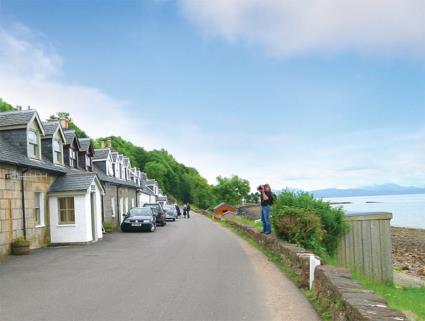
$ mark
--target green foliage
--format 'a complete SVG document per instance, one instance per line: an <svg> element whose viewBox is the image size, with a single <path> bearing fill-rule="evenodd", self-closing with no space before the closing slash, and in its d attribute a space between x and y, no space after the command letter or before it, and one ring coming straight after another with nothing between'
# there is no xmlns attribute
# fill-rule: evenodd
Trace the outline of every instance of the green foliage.
<svg viewBox="0 0 425 321"><path fill-rule="evenodd" d="M260 193L256 192L257 193L250 193L246 198L246 202L249 203L257 203L255 204L259 203L260 199Z"/></svg>
<svg viewBox="0 0 425 321"><path fill-rule="evenodd" d="M188 202L201 208L208 208L215 204L215 199L212 186L208 184L207 180L201 176L196 169L188 167L176 161L174 157L165 150L159 150L147 151L143 148L121 138L122 137L110 136L112 137L100 138L95 141L95 146L100 147L102 141L105 142L110 139L112 144L112 148L118 152L125 155L130 159L132 166L136 166L146 173L150 177L156 179L164 193L180 202Z"/></svg>
<svg viewBox="0 0 425 321"><path fill-rule="evenodd" d="M222 177L221 176L217 177L217 185L213 188L219 202L225 202L231 205L239 205L243 199L247 199L249 196L250 186L249 181L238 177L235 175L230 178Z"/></svg>
<svg viewBox="0 0 425 321"><path fill-rule="evenodd" d="M17 109L15 108L11 105L4 101L0 98L0 112L16 111L15 110Z"/></svg>
<svg viewBox="0 0 425 321"><path fill-rule="evenodd" d="M25 237L20 236L13 240L12 244L21 245L29 245L29 241L24 238Z"/></svg>
<svg viewBox="0 0 425 321"><path fill-rule="evenodd" d="M50 116L50 119L58 119L63 118L68 119L69 123L69 129L70 129L74 130L77 137L82 138L88 138L88 135L74 123L68 112L58 112L55 114Z"/></svg>
<svg viewBox="0 0 425 321"><path fill-rule="evenodd" d="M289 191L285 191L279 195L275 203L272 208L272 222L279 235L284 238L291 239L296 242L300 242L299 244L317 252L319 255L323 254L334 255L339 241L347 229L347 225L344 221L344 213L341 208L332 208L328 203L321 200L314 199L312 195L306 192L294 193ZM291 224L299 223L301 228L305 228L310 237L308 240L299 240L298 235L294 240L294 236L288 235L290 227L284 228L281 225L286 223ZM310 222L306 225L306 220ZM284 218L288 216L292 218ZM317 225L319 222L320 228ZM303 211L298 210L303 209Z"/></svg>
<svg viewBox="0 0 425 321"><path fill-rule="evenodd" d="M284 206L279 212L272 216L272 222L277 236L292 243L298 244L306 248L308 248L318 253L324 253L324 248L322 243L324 232L321 225L320 218L312 211L304 208L290 207Z"/></svg>
<svg viewBox="0 0 425 321"><path fill-rule="evenodd" d="M410 311L416 315L418 321L425 321L425 287L411 288L398 287L390 283L378 283L368 279L353 272L353 277L358 281L366 288L374 291L385 298L391 308L403 311Z"/></svg>

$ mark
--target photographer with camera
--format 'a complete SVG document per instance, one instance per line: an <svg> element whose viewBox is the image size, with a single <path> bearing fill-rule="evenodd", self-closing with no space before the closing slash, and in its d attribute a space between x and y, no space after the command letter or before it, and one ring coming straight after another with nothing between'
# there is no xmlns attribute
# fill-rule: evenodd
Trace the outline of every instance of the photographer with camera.
<svg viewBox="0 0 425 321"><path fill-rule="evenodd" d="M263 184L265 185L260 185L257 189L260 194L261 202L261 219L263 226L263 232L261 233L268 234L266 235L271 234L270 208L270 207L273 203L275 197L271 191L269 184Z"/></svg>

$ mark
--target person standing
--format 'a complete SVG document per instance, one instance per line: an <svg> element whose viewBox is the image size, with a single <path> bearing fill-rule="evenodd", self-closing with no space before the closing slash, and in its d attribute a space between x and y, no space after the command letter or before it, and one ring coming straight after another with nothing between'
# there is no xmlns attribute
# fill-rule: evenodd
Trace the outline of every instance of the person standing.
<svg viewBox="0 0 425 321"><path fill-rule="evenodd" d="M190 205L188 202L186 207L187 211L187 218L190 218L190 208L191 210Z"/></svg>
<svg viewBox="0 0 425 321"><path fill-rule="evenodd" d="M263 226L263 232L261 233L268 234L266 235L271 234L270 208L274 201L274 196L272 192L269 184L264 184L266 185L260 185L257 190L260 192L261 204L261 219Z"/></svg>
<svg viewBox="0 0 425 321"><path fill-rule="evenodd" d="M181 215L181 211L180 208L178 204L175 205L175 207L177 212L177 216L179 219Z"/></svg>
<svg viewBox="0 0 425 321"><path fill-rule="evenodd" d="M183 215L185 219L187 215L187 206L188 205L184 204L183 209Z"/></svg>

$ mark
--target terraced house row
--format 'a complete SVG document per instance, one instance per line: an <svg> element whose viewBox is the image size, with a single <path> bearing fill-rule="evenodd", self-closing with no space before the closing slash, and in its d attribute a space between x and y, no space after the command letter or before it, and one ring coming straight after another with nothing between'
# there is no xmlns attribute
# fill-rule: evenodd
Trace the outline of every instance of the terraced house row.
<svg viewBox="0 0 425 321"><path fill-rule="evenodd" d="M10 243L16 238L22 236L29 240L32 248L44 246L50 243L84 243L96 241L102 238L103 232L102 223L106 221L120 224L124 214L129 208L152 202L167 202L166 196L162 195L155 180L147 178L145 174L131 165L129 158L114 151L109 140L99 149L94 149L90 138L78 138L75 132L68 128L68 119L41 120L36 110L21 110L0 113L0 256L10 253Z"/></svg>

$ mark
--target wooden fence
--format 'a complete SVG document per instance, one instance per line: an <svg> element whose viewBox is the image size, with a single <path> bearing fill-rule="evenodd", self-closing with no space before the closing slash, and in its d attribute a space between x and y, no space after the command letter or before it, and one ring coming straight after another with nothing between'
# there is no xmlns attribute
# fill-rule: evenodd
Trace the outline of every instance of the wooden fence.
<svg viewBox="0 0 425 321"><path fill-rule="evenodd" d="M339 264L355 271L372 280L382 282L393 281L392 248L390 222L393 214L385 212L373 212L371 213L359 213L347 214L345 220L349 224L350 229L340 243L337 252L337 259Z"/></svg>

